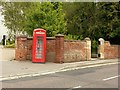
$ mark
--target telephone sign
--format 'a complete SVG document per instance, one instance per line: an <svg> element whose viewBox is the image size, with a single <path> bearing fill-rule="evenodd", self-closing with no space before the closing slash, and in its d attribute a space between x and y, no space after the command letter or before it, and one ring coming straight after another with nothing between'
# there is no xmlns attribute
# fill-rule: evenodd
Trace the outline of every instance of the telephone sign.
<svg viewBox="0 0 120 90"><path fill-rule="evenodd" d="M33 43L32 56L32 62L34 62L45 63L46 53L46 30L42 29L41 29L37 28L39 29L34 29L33 36Z"/></svg>

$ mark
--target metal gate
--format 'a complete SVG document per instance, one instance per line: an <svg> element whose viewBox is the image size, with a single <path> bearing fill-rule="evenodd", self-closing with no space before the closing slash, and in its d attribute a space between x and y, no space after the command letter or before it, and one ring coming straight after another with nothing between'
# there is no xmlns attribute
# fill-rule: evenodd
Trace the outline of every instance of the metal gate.
<svg viewBox="0 0 120 90"><path fill-rule="evenodd" d="M99 43L100 45L99 41L93 40L91 42L91 58L98 58L99 56L99 50L98 52L99 48Z"/></svg>

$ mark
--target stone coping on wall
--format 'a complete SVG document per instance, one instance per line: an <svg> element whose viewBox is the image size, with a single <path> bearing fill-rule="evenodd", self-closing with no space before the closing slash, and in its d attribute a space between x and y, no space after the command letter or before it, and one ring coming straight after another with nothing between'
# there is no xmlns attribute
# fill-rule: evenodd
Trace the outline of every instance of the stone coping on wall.
<svg viewBox="0 0 120 90"><path fill-rule="evenodd" d="M47 40L55 40L55 37L46 37Z"/></svg>
<svg viewBox="0 0 120 90"><path fill-rule="evenodd" d="M108 41L103 42L109 46L120 46L120 45L112 44Z"/></svg>
<svg viewBox="0 0 120 90"><path fill-rule="evenodd" d="M55 35L55 38L57 36L61 37L65 37L64 36L63 34L59 34Z"/></svg>
<svg viewBox="0 0 120 90"><path fill-rule="evenodd" d="M66 42L85 42L85 40L63 40ZM33 37L21 36L17 36L17 38L27 38L27 40L33 40ZM55 37L46 37L47 40L55 40ZM59 36L60 36L60 35L59 34ZM107 42L107 41L106 40L106 42Z"/></svg>
<svg viewBox="0 0 120 90"><path fill-rule="evenodd" d="M85 42L85 40L80 41L82 40L63 40L66 42Z"/></svg>
<svg viewBox="0 0 120 90"><path fill-rule="evenodd" d="M23 35L19 36L16 36L16 38L27 38L27 36Z"/></svg>
<svg viewBox="0 0 120 90"><path fill-rule="evenodd" d="M27 38L27 40L33 40L33 37L20 36L17 36L17 38ZM47 40L55 40L55 37L46 37Z"/></svg>

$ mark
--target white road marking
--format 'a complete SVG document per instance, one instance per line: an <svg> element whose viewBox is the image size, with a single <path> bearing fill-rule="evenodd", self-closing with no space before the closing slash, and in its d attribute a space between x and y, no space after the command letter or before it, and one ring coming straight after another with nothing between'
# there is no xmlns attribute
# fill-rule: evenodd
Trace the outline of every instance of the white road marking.
<svg viewBox="0 0 120 90"><path fill-rule="evenodd" d="M66 90L73 90L79 88L81 88L81 86L75 86L77 87L73 87Z"/></svg>
<svg viewBox="0 0 120 90"><path fill-rule="evenodd" d="M75 89L78 88L81 88L81 86L72 87Z"/></svg>
<svg viewBox="0 0 120 90"><path fill-rule="evenodd" d="M116 76L115 76L103 79L103 81L111 80L112 79L120 77L120 75Z"/></svg>

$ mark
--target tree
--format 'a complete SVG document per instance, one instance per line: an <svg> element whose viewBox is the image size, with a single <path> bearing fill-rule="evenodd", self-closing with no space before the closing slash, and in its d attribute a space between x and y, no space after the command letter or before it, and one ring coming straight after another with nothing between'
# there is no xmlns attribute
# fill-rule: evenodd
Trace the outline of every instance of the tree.
<svg viewBox="0 0 120 90"><path fill-rule="evenodd" d="M93 30L95 23L95 6L94 8L95 4L93 2L89 3L89 2L84 3L86 2L75 2L71 3L66 3L65 2L64 7L66 14L66 18L68 22L67 21L67 26L68 32L69 34L81 36L77 38L79 39L81 37L85 38L86 37L90 37L91 32L94 32L91 30Z"/></svg>
<svg viewBox="0 0 120 90"><path fill-rule="evenodd" d="M28 18L27 22L28 21L26 25L26 30L28 34L29 32L29 35L32 35L33 29L38 28L42 28L46 30L47 30L47 36L53 36L59 33L64 34L66 31L66 23L64 19L64 15L65 16L62 9L62 3L57 3L57 7L55 7L56 3L46 2L42 2L41 4L40 2L40 7L36 9L33 13L29 14L28 13Z"/></svg>
<svg viewBox="0 0 120 90"><path fill-rule="evenodd" d="M102 37L103 38L106 40L112 40L113 43L119 43L120 35L120 3L118 2L96 2L98 3L90 2L81 2L77 3L76 2L72 3L64 3L64 11L66 15L67 22L67 26L68 32L66 33L75 36L75 35L80 36L77 38L81 37L86 38L84 37L89 37L93 40L97 40ZM118 42L115 42L116 41Z"/></svg>
<svg viewBox="0 0 120 90"><path fill-rule="evenodd" d="M110 40L111 42L111 39L113 43L116 42L114 43L119 43L120 44L118 40L120 39L120 33L119 35L120 31L120 6L119 2L113 2L115 3L111 2L113 3L108 2L110 3L98 3L98 5L99 13L98 11L99 21L101 24L100 23L101 29L101 34L102 32L104 36L103 36L106 40Z"/></svg>
<svg viewBox="0 0 120 90"><path fill-rule="evenodd" d="M8 3L2 2L2 15L4 15L4 19L5 27L6 25L9 30L8 33L10 34L14 34L12 33L16 34L17 32L18 30L18 32L23 30L23 21L24 23L23 19L20 18L23 18L21 9L19 8L21 7L18 3L14 3L8 2L10 3L6 2Z"/></svg>
<svg viewBox="0 0 120 90"><path fill-rule="evenodd" d="M18 35L25 34L25 24L27 19L25 15L25 11L29 9L29 7L33 5L35 3L25 2L3 2L1 3L2 9L2 15L4 15L4 24L8 29L8 33L9 39L14 39L15 35L17 36Z"/></svg>
<svg viewBox="0 0 120 90"><path fill-rule="evenodd" d="M65 16L62 10L62 3L59 3L55 4L57 3L46 2L42 3L38 2L32 3L34 2L6 2L8 3L3 2L2 4L3 10L2 8L2 13L4 16L5 22L4 20L5 24L9 30L9 33L19 34L27 32L26 33L30 36L32 36L33 30L36 28L43 28L47 30L47 36L53 36L58 33L64 34L66 31L66 23L64 19L64 15ZM56 7L58 8L55 8Z"/></svg>

